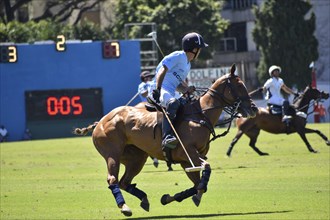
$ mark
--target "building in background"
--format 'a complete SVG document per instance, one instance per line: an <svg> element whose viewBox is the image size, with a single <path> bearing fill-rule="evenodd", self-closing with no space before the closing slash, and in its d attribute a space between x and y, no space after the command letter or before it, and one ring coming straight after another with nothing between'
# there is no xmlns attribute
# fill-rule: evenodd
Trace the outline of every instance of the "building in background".
<svg viewBox="0 0 330 220"><path fill-rule="evenodd" d="M258 85L258 81L256 73L256 69L260 56L252 37L252 30L255 24L255 19L252 10L252 6L261 4L261 1L255 0L226 0L223 7L222 11L220 12L222 17L230 21L230 25L224 34L224 38L220 39L220 50L217 51L213 59L213 66L229 66L233 63L236 63L242 79L249 89L256 88Z"/></svg>
<svg viewBox="0 0 330 220"><path fill-rule="evenodd" d="M219 41L221 50L217 51L214 57L212 65L215 66L227 66L234 62L238 64L238 68L241 74L242 79L244 80L248 88L256 88L258 85L258 80L256 74L256 70L260 55L253 40L252 31L255 25L255 18L252 12L253 5L261 5L265 0L226 0L223 8L221 12L222 17L230 21L230 25L225 33L225 37ZM319 59L315 63L317 82L318 88L319 86L324 90L329 91L330 77L330 0L311 0L312 10L316 16L316 31L315 35L319 43L318 49L319 53Z"/></svg>
<svg viewBox="0 0 330 220"><path fill-rule="evenodd" d="M221 48L215 54L212 61L208 62L208 67L224 67L229 66L233 63L237 63L238 71L246 84L249 90L255 88L259 85L256 74L256 70L260 55L253 40L252 31L255 25L255 18L252 12L253 5L261 5L266 0L225 0L223 9L220 11L222 17L230 21L230 25L224 34L224 38L220 39L217 48ZM323 87L328 87L329 92L330 76L330 0L311 0L312 10L316 16L316 31L315 35L319 43L319 58L315 63L317 81L317 85ZM106 1L96 4L92 9L82 12L78 10L74 10L67 22L73 24L76 20L77 16L81 16L82 20L87 19L101 25L101 28L105 28L115 20L114 11L116 0L104 0ZM28 6L24 7L16 14L17 20L22 21L26 21L42 15L47 4L48 0L33 0ZM95 4L96 0L89 0L86 6ZM51 10L60 10L60 8L54 8Z"/></svg>

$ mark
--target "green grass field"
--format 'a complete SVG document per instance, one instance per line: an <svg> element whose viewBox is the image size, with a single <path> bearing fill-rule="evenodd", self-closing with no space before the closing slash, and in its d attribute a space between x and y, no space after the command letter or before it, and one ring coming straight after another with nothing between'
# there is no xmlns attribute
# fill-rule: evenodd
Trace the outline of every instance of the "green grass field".
<svg viewBox="0 0 330 220"><path fill-rule="evenodd" d="M174 171L168 172L165 162L161 161L158 168L153 167L151 158L148 160L143 170L134 182L148 194L150 203L150 212L146 212L139 207L139 200L123 191L125 200L134 213L130 219L265 219L330 219L330 160L329 147L317 134L307 134L308 139L318 154L309 153L304 143L297 134L287 135L273 135L261 131L257 145L261 150L268 152L271 156L259 157L248 145L248 138L244 135L236 145L232 153L232 158L226 158L225 153L232 139L237 132L234 126L228 135L213 142L208 156L212 171L207 193L205 194L199 207L195 206L190 198L180 203L174 202L165 206L161 205L160 200L161 196L166 193L173 194L191 187L191 183L179 165L173 165ZM110 191L107 187L105 162L95 149L89 136L73 138L21 142L1 143L1 208L0 219L125 219L116 206L115 201ZM330 124L309 124L308 127L320 129L328 138L330 131ZM216 133L223 132L219 128Z"/></svg>

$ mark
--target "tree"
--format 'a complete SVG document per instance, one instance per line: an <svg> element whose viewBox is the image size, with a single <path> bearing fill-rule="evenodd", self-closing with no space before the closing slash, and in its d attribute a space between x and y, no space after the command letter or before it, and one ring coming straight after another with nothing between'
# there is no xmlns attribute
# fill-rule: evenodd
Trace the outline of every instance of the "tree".
<svg viewBox="0 0 330 220"><path fill-rule="evenodd" d="M62 34L68 39L91 40L106 40L110 37L107 32L101 30L99 26L91 22L87 21L81 23L74 26L57 22L50 20L43 20L38 22L30 21L22 23L15 21L10 22L6 24L0 22L0 42L31 43L36 41L51 40L55 41L58 35Z"/></svg>
<svg viewBox="0 0 330 220"><path fill-rule="evenodd" d="M116 23L108 29L116 35L113 35L119 39L124 38L124 25L128 23L132 23L155 22L157 25L157 31L158 41L164 53L167 54L174 50L181 49L181 40L184 35L191 31L199 32L210 46L211 47L202 51L201 57L210 58L211 54L219 43L219 40L224 30L227 26L228 22L221 18L220 13L221 5L221 1L209 0L184 0L180 1L174 0L118 0L116 10ZM137 29L130 30L129 36L134 37L139 36L145 38L149 31Z"/></svg>
<svg viewBox="0 0 330 220"><path fill-rule="evenodd" d="M258 77L260 81L264 81L269 77L268 72L268 68L272 65L277 65L281 66L282 70L281 76L288 86L295 86L300 90L306 87L311 81L311 71L308 65L313 61L317 60L318 56L318 42L314 35L315 27L315 13L308 14L312 6L308 1L298 0L291 1L285 0L266 0L261 8L254 7L253 11L256 17L256 25L253 31L253 36L261 55L260 61L257 70Z"/></svg>
<svg viewBox="0 0 330 220"><path fill-rule="evenodd" d="M95 8L98 4L106 0L49 0L44 2L45 4L44 12L40 16L30 19L37 22L41 20L47 19L51 19L60 22L66 21L72 15L74 11L78 12L75 18L74 24L76 24L81 20L82 14L88 10ZM0 17L3 23L7 23L15 20L14 14L22 8L33 2L33 0L16 0L13 4L13 1L9 0L2 0L0 3L2 9L0 12Z"/></svg>

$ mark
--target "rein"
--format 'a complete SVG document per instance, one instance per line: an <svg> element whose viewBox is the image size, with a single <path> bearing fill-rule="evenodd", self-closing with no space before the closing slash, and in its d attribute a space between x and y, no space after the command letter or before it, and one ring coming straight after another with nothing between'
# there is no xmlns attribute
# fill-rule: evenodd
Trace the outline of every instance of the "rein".
<svg viewBox="0 0 330 220"><path fill-rule="evenodd" d="M223 123L216 124L216 126L221 125L223 125L229 123L228 128L227 126L227 130L220 134L216 135L216 134L214 130L215 129L210 130L213 137L209 140L208 144L213 141L228 134L231 127L232 122L234 118L239 118L237 111L238 107L239 107L239 103L235 108L236 110L231 112L230 114L230 118L225 120ZM224 111L229 114L225 108L224 107Z"/></svg>
<svg viewBox="0 0 330 220"><path fill-rule="evenodd" d="M202 91L203 93L201 96L205 95L207 93L211 96L223 103L223 102L229 106L222 107L221 105L211 107L204 109L199 110L201 111L195 112L196 113L202 113L203 115L206 120L199 120L201 121L192 120L203 125L207 128L208 128L213 137L209 140L208 144L213 141L228 134L233 120L240 117L238 112L237 111L241 103L241 99L233 89L229 80L229 78L227 78L227 80L222 93L221 93L214 89L210 88L196 88L197 91ZM217 135L213 127L211 124L210 120L205 116L203 112L207 111L208 110L216 109L219 108L223 108L223 109L226 113L230 115L230 118L224 120L224 122L216 124L215 126L227 124L229 123L227 130L222 133ZM227 85L235 98L236 96L236 100L234 104L230 104L228 100L223 94L225 90L225 89ZM243 99L248 98L250 97L243 97Z"/></svg>
<svg viewBox="0 0 330 220"><path fill-rule="evenodd" d="M303 109L307 107L307 111L308 111L309 108L315 105L315 103L319 102L322 98L321 97L317 98L315 101L314 99L311 103L311 100L306 104L301 107L300 107L295 110L300 111ZM306 112L307 116L313 114L314 110L311 110L310 112ZM298 101L300 97L299 97L293 101L295 102L293 103L297 102L298 102ZM301 100L303 99L305 94L302 94L301 99Z"/></svg>
<svg viewBox="0 0 330 220"><path fill-rule="evenodd" d="M317 98L319 99L312 101L314 102L309 102L309 103L297 109L298 111L306 107L308 107L308 109L313 106L316 104L314 103L320 102L318 101L322 99L321 98ZM314 110L311 111L306 113L307 115L307 116L314 113Z"/></svg>

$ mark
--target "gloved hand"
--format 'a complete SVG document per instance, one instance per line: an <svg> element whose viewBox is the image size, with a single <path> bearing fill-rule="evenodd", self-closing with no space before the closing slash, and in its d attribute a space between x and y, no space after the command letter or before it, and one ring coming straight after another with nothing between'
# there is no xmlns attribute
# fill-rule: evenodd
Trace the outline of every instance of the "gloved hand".
<svg viewBox="0 0 330 220"><path fill-rule="evenodd" d="M196 92L196 90L195 86L189 86L187 90L188 93L193 93L195 90Z"/></svg>
<svg viewBox="0 0 330 220"><path fill-rule="evenodd" d="M160 90L158 89L154 89L152 92L152 96L155 101L157 104L160 103L160 98L159 100L160 96Z"/></svg>
<svg viewBox="0 0 330 220"><path fill-rule="evenodd" d="M259 87L258 90L259 92L263 92L263 87Z"/></svg>
<svg viewBox="0 0 330 220"><path fill-rule="evenodd" d="M298 98L300 94L298 93L294 93L294 99Z"/></svg>

